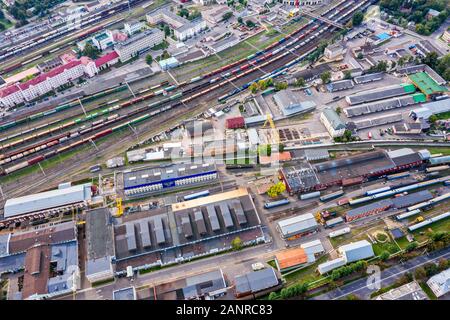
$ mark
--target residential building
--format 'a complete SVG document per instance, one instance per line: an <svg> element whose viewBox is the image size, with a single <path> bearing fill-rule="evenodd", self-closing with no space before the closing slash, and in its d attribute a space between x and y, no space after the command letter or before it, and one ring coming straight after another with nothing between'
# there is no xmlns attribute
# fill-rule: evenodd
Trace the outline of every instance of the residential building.
<svg viewBox="0 0 450 320"><path fill-rule="evenodd" d="M178 40L183 41L189 38L193 37L203 30L207 29L206 21L200 18L190 21L182 17L181 17L167 9L161 9L146 15L147 21L151 24L155 25L160 23L164 23L170 26L174 31L174 35Z"/></svg>
<svg viewBox="0 0 450 320"><path fill-rule="evenodd" d="M345 131L346 127L345 123L343 122L335 110L331 108L327 108L321 113L320 118L321 122L323 123L330 135L330 136L334 138L343 136Z"/></svg>
<svg viewBox="0 0 450 320"><path fill-rule="evenodd" d="M119 56L120 61L123 62L127 61L133 57L137 56L155 46L163 42L164 38L164 34L161 30L157 29L150 29L143 32L137 34L129 38L123 42L119 43L115 45L115 50Z"/></svg>

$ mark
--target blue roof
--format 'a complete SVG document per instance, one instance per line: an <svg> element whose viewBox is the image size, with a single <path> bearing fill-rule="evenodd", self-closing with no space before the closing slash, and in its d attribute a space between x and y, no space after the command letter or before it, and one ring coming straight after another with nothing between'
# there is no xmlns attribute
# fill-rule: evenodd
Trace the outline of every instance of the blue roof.
<svg viewBox="0 0 450 320"><path fill-rule="evenodd" d="M385 33L378 34L376 37L380 40L386 40L391 38L392 37L388 34L384 32Z"/></svg>

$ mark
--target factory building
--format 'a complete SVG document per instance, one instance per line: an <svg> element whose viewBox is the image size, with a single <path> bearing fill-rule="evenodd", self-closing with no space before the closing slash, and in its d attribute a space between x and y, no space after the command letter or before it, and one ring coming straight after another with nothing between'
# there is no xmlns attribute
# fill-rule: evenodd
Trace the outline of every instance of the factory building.
<svg viewBox="0 0 450 320"><path fill-rule="evenodd" d="M91 199L91 183L68 187L66 188L62 187L58 189L11 199L7 200L4 206L4 218L7 218L22 215L35 212L68 210L67 209L82 207L86 205Z"/></svg>
<svg viewBox="0 0 450 320"><path fill-rule="evenodd" d="M431 277L427 282L427 284L433 292L438 298L446 294L450 291L450 268L446 270L445 270L438 274Z"/></svg>
<svg viewBox="0 0 450 320"><path fill-rule="evenodd" d="M327 108L321 113L320 118L320 120L324 125L329 133L331 137L336 138L334 137L339 137L343 136L345 131L346 127L345 123L343 122L335 110L331 108Z"/></svg>
<svg viewBox="0 0 450 320"><path fill-rule="evenodd" d="M94 283L114 278L112 262L114 255L114 249L112 227L110 220L110 213L108 208L99 208L86 211L86 246L87 256L85 270L86 277L91 284Z"/></svg>
<svg viewBox="0 0 450 320"><path fill-rule="evenodd" d="M251 196L244 187L234 190L186 201L174 203L170 206L162 207L146 211L142 211L138 214L131 216L120 224L114 226L115 263L116 273L123 274L129 265L137 270L179 262L208 254L215 253L231 249L231 242L236 237L240 238L244 246L264 242L265 238L261 226L261 222Z"/></svg>
<svg viewBox="0 0 450 320"><path fill-rule="evenodd" d="M166 189L192 187L196 185L208 184L218 179L218 175L217 170L214 164L204 163L202 164L174 164L164 167L154 167L128 171L124 173L124 189L125 195L132 197L136 197L147 194L164 191Z"/></svg>
<svg viewBox="0 0 450 320"><path fill-rule="evenodd" d="M14 295L13 299L18 300L25 300L49 298L70 293L77 289L79 285L79 276L76 272L76 267L78 267L78 254L77 231L75 223L71 221L41 228L36 230L21 232L16 232L0 238L0 274L6 273L17 272L23 270L23 279L22 290L18 292Z"/></svg>
<svg viewBox="0 0 450 320"><path fill-rule="evenodd" d="M246 297L251 298L256 298L260 296L264 295L279 288L281 283L274 269L270 267L262 270L254 271L241 275L235 277L234 284L234 289L236 298L242 298Z"/></svg>
<svg viewBox="0 0 450 320"><path fill-rule="evenodd" d="M347 264L356 261L369 258L375 256L373 251L372 246L367 240L360 240L362 241L355 242L342 246L338 248L338 252L345 258Z"/></svg>
<svg viewBox="0 0 450 320"><path fill-rule="evenodd" d="M315 164L311 164L307 162L300 162L294 166L280 169L280 174L286 186L288 193L293 194L316 190L323 190L334 185L350 186L361 183L366 180L388 174L418 166L428 159L426 152L422 151L416 152L409 148L404 148L393 151L388 151L378 150L364 153L337 160L332 160Z"/></svg>
<svg viewBox="0 0 450 320"><path fill-rule="evenodd" d="M119 56L120 61L123 62L127 61L134 57L139 55L164 41L164 32L158 29L149 29L130 37L126 40L115 45L115 50Z"/></svg>
<svg viewBox="0 0 450 320"><path fill-rule="evenodd" d="M147 14L146 17L149 24L156 25L160 23L164 23L172 27L175 36L178 40L183 41L192 37L193 37L203 30L207 29L206 21L201 18L190 21L184 18L179 16L167 9L161 9Z"/></svg>
<svg viewBox="0 0 450 320"><path fill-rule="evenodd" d="M297 236L301 236L309 233L317 231L318 227L317 221L314 216L310 213L309 213L282 220L277 223L277 228L280 232L283 239L287 239L291 237Z"/></svg>

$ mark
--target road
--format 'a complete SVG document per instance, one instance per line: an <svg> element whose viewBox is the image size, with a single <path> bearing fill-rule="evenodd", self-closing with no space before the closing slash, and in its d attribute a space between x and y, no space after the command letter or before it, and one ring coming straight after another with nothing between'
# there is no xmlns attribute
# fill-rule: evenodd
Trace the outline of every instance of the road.
<svg viewBox="0 0 450 320"><path fill-rule="evenodd" d="M429 262L435 262L442 258L450 258L450 246L445 249L426 255L417 257L400 264L381 271L380 280L375 283L380 285L378 286L374 286L379 288L388 286L392 284L406 273L409 272L414 272L415 269ZM371 288L372 283L368 283L367 278L363 278L343 286L330 292L324 294L313 298L313 300L335 300L343 298L350 294L355 294L361 299L366 300L370 299L370 294L378 290L377 288Z"/></svg>
<svg viewBox="0 0 450 320"><path fill-rule="evenodd" d="M138 289L143 286L147 287L170 282L183 278L214 270L220 267L224 273L228 278L229 282L233 280L234 276L242 274L251 270L251 265L256 262L264 262L272 258L278 250L275 247L273 243L266 244L248 248L238 252L233 252L199 260L144 274L135 276L133 281L127 278L117 278L115 282L92 288L91 287L80 290L75 295L75 299L80 300L97 300L112 299L112 291L127 287L133 285ZM61 300L73 300L74 296L71 294L54 299Z"/></svg>

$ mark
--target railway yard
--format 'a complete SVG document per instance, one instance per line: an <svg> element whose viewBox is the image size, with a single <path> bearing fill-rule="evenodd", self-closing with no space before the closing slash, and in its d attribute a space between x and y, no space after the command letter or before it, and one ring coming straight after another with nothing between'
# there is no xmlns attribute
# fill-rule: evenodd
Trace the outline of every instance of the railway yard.
<svg viewBox="0 0 450 320"><path fill-rule="evenodd" d="M439 261L427 258L448 273L450 178L450 107L447 80L438 62L448 60L448 45L434 36L422 36L408 29L381 22L373 13L379 9L377 0L337 0L295 7L282 0L263 5L249 0L244 13L229 5L202 5L190 2L130 0L115 1L92 8L79 5L81 15L64 23L47 21L38 34L31 26L18 38L0 32L5 42L0 47L0 278L8 283L7 299L117 300L123 294L136 300L181 299L285 299L288 289L304 284L303 300L334 296L335 288L367 276L359 269L343 276L344 270L362 262L387 269L429 252L443 252ZM427 299L442 298L429 283L432 275L417 280ZM57 264L58 271L32 273L30 263L37 254L43 266ZM269 284L259 287L250 279L260 273ZM377 287L359 298L374 299L381 294ZM354 16L363 13L364 17L357 25ZM64 250L64 255L54 257L56 250ZM187 283L204 288L192 289Z"/></svg>

